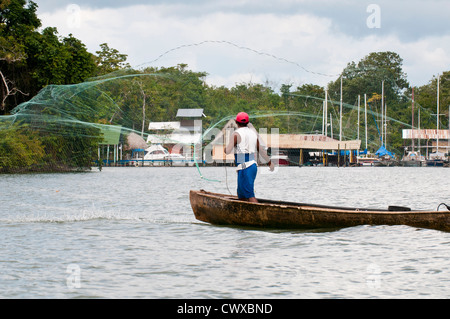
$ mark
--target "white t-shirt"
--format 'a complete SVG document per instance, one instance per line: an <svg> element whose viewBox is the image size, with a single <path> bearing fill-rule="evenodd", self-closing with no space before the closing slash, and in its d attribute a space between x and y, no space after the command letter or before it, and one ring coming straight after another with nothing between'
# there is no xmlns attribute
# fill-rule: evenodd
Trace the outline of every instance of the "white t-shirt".
<svg viewBox="0 0 450 319"><path fill-rule="evenodd" d="M236 154L239 159L239 155L248 154L256 154L257 150L257 139L258 139L257 135L254 131L247 127L242 127L234 131L240 135L241 141L236 146ZM242 163L242 159L238 160L241 164L237 165L237 170L241 170L251 166L257 163L253 156L248 162Z"/></svg>
<svg viewBox="0 0 450 319"><path fill-rule="evenodd" d="M257 149L257 135L254 131L247 127L242 127L237 129L235 132L238 133L241 138L241 142L236 145L236 153L239 154L252 154L256 153Z"/></svg>

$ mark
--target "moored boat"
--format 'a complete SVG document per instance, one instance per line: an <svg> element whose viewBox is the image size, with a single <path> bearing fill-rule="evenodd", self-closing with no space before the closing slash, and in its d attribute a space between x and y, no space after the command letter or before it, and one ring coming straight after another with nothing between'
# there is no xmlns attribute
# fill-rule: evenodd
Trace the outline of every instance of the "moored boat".
<svg viewBox="0 0 450 319"><path fill-rule="evenodd" d="M358 156L357 157L357 162L358 166L376 166L379 160L380 159L376 156L368 154L362 154Z"/></svg>
<svg viewBox="0 0 450 319"><path fill-rule="evenodd" d="M374 163L374 166L383 167L389 167L396 166L400 166L400 165L399 161L394 158L390 157L381 157L378 161Z"/></svg>
<svg viewBox="0 0 450 319"><path fill-rule="evenodd" d="M410 152L405 156L401 159L402 166L409 167L421 167L426 166L426 162L425 157L420 154L420 152Z"/></svg>
<svg viewBox="0 0 450 319"><path fill-rule="evenodd" d="M380 166L387 167L394 166L398 166L400 165L398 160L396 159L396 155L393 153L389 151L383 146L374 154L378 157L378 161L374 163L375 165L373 166Z"/></svg>
<svg viewBox="0 0 450 319"><path fill-rule="evenodd" d="M284 229L311 228L341 228L362 225L406 225L414 227L450 231L450 211L413 211L409 208L392 206L385 210L381 209L349 208L307 204L258 199L259 203L252 203L240 200L235 196L212 193L203 190L197 191L191 189L190 194L191 206L197 220L217 225L226 225Z"/></svg>
<svg viewBox="0 0 450 319"><path fill-rule="evenodd" d="M426 165L430 167L443 167L446 159L445 154L441 152L437 152L430 154L429 158L426 161Z"/></svg>
<svg viewBox="0 0 450 319"><path fill-rule="evenodd" d="M290 165L290 161L288 156L285 152L281 151L279 151L276 153L271 155L271 161L277 166L288 166Z"/></svg>

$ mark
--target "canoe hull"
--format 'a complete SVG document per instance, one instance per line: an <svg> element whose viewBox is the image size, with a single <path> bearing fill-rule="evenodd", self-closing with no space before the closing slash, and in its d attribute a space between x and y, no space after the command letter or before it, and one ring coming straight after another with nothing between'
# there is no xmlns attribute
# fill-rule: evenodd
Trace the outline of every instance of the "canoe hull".
<svg viewBox="0 0 450 319"><path fill-rule="evenodd" d="M341 208L317 205L291 203L262 200L257 204L241 201L233 196L191 190L190 195L190 202L196 219L208 223L218 225L228 225L283 229L310 228L340 228L364 225L406 225L419 228L437 229L450 232L450 211L397 211Z"/></svg>

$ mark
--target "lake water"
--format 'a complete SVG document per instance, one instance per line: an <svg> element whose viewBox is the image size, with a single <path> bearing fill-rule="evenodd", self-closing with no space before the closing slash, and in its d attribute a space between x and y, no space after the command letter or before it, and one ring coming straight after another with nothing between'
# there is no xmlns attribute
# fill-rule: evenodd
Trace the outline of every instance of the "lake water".
<svg viewBox="0 0 450 319"><path fill-rule="evenodd" d="M450 233L402 226L363 226L332 230L289 231L263 230L213 226L195 220L189 201L189 189L202 189L223 193L236 192L236 174L234 168L192 168L105 168L100 172L95 169L88 173L12 175L0 175L1 204L0 211L0 298L267 298L271 299L316 298L450 298ZM310 203L379 208L396 205L435 210L441 202L450 203L449 168L384 168L288 167L269 174L267 168L260 168L256 189L257 197Z"/></svg>

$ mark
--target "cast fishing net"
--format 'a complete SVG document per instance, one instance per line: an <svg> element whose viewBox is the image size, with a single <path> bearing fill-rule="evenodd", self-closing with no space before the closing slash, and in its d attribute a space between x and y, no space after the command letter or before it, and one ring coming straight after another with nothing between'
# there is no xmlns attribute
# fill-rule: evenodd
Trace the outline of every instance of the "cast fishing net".
<svg viewBox="0 0 450 319"><path fill-rule="evenodd" d="M178 152L190 154L188 160L199 168L200 176L204 177L199 167L210 164L204 154L216 140L225 125L240 111L248 112L255 129L270 133L289 134L324 135L341 140L361 140L361 150L368 149L373 152L380 148L381 113L380 100L370 91L365 98L369 101L365 106L363 91L359 98L341 102L338 93L329 92L326 98L323 89L313 94L305 94L300 89L272 87L263 84L247 83L236 84L233 88L208 86L204 80L206 74L188 70L187 65L180 64L176 67L160 68L151 67L138 70L123 70L78 84L61 86L48 85L29 101L18 106L9 115L0 117L0 172L67 171L112 165L118 166L141 165L136 159L143 160L146 149L154 144L170 144ZM200 137L195 141L186 142L169 131L151 132L149 123L176 122L178 109L202 109ZM389 116L387 120L388 126L386 142L395 146L393 151L401 152L399 136L392 133L412 126ZM326 122L324 115L325 101L327 105ZM405 105L410 105L410 100L405 99ZM428 116L425 110L421 116ZM276 58L266 55L267 59Z"/></svg>

